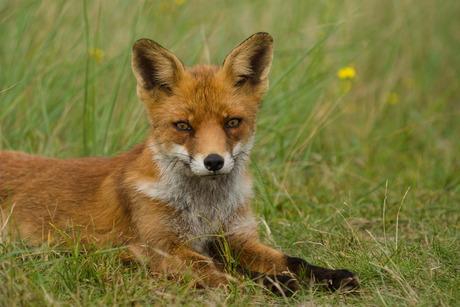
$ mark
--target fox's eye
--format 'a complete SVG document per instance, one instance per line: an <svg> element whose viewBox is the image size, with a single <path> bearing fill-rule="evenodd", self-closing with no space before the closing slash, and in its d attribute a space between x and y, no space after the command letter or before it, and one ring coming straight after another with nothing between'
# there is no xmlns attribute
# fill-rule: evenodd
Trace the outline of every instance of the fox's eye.
<svg viewBox="0 0 460 307"><path fill-rule="evenodd" d="M227 128L235 128L239 126L241 122L241 120L236 118L234 119L232 119L227 122L226 125Z"/></svg>
<svg viewBox="0 0 460 307"><path fill-rule="evenodd" d="M174 123L175 127L179 130L184 131L188 131L192 129L192 127L188 124L184 122L178 122Z"/></svg>

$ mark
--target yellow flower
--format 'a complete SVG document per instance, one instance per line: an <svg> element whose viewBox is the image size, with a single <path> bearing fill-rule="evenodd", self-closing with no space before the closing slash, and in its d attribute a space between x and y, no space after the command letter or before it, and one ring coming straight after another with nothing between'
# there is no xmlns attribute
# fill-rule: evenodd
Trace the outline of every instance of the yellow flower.
<svg viewBox="0 0 460 307"><path fill-rule="evenodd" d="M392 105L398 103L399 99L399 98L398 94L397 94L393 92L389 93L389 94L387 98L387 103Z"/></svg>
<svg viewBox="0 0 460 307"><path fill-rule="evenodd" d="M104 51L98 48L93 48L89 49L88 54L96 61L94 62L100 63L102 62L104 55Z"/></svg>
<svg viewBox="0 0 460 307"><path fill-rule="evenodd" d="M337 72L337 76L341 79L351 79L355 78L356 74L356 72L354 68L350 66L348 66L341 69Z"/></svg>
<svg viewBox="0 0 460 307"><path fill-rule="evenodd" d="M181 5L185 3L185 0L174 0L174 1L177 5Z"/></svg>

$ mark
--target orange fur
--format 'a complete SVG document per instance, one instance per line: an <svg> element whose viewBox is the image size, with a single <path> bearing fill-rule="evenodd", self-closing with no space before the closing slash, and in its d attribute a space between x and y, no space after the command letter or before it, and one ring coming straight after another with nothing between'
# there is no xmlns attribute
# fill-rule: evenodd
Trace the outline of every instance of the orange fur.
<svg viewBox="0 0 460 307"><path fill-rule="evenodd" d="M263 279L260 274L285 275L288 270L298 275L302 268L318 279L327 276L315 273L316 267L287 256L260 243L254 218L249 205L251 193L251 180L246 168L254 134L260 101L268 86L268 77L273 51L273 40L267 33L259 33L250 37L230 53L222 66L199 65L188 69L172 54L155 42L143 39L136 42L133 49L133 70L137 80L137 93L145 105L150 124L150 132L146 141L128 152L112 158L87 158L62 160L39 157L11 151L0 151L0 201L4 225L10 213L12 218L6 228L37 244L46 240L50 234L71 228L77 230L81 240L86 242L128 245L134 255L147 261L152 271L173 276L181 275L188 267L196 277L198 284L217 286L228 283L228 278L214 249L223 233L233 253L239 257L243 270L249 270L251 276ZM292 290L296 289L296 284L290 278L283 283Z"/></svg>

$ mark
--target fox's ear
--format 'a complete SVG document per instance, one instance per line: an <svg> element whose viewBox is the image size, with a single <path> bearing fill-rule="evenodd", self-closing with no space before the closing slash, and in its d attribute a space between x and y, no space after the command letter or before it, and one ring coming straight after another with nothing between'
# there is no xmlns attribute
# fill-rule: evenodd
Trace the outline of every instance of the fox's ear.
<svg viewBox="0 0 460 307"><path fill-rule="evenodd" d="M226 58L223 64L223 69L226 74L226 77L230 79L237 88L247 88L251 90L255 90L261 93L265 92L268 88L268 78L273 56L273 38L267 33L260 32L251 36L232 51Z"/></svg>
<svg viewBox="0 0 460 307"><path fill-rule="evenodd" d="M181 80L185 70L183 65L179 59L160 45L153 41L148 39L141 39L136 41L133 47L132 62L132 68L137 80L138 87L148 90L158 90L169 95L173 93L174 89Z"/></svg>

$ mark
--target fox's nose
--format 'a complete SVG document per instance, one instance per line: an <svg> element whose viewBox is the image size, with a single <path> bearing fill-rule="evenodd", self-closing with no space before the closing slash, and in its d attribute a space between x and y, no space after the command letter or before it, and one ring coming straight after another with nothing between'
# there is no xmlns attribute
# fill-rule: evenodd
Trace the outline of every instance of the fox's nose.
<svg viewBox="0 0 460 307"><path fill-rule="evenodd" d="M207 169L214 172L220 170L224 165L224 158L217 154L210 154L203 161L206 168Z"/></svg>

